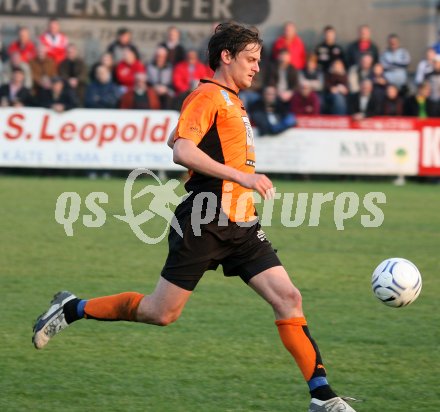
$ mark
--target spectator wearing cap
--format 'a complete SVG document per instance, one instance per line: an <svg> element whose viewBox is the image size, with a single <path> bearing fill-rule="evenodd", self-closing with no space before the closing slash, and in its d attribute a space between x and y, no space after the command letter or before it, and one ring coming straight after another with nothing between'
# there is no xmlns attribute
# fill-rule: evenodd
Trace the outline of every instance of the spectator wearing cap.
<svg viewBox="0 0 440 412"><path fill-rule="evenodd" d="M294 94L290 104L290 110L293 114L298 115L320 115L320 100L316 92L312 88L310 82L306 80L301 80L298 92Z"/></svg>
<svg viewBox="0 0 440 412"><path fill-rule="evenodd" d="M377 62L379 57L379 50L376 44L372 41L371 36L371 31L369 25L361 25L358 30L358 37L356 40L349 44L346 55L347 65L349 67L356 64L359 64L361 55L368 53L372 55L374 62Z"/></svg>
<svg viewBox="0 0 440 412"><path fill-rule="evenodd" d="M429 82L423 82L418 85L416 93L406 99L404 107L404 115L419 118L438 117L440 113L439 112L439 103L434 102L430 97L431 93L431 88Z"/></svg>
<svg viewBox="0 0 440 412"><path fill-rule="evenodd" d="M425 57L418 63L414 80L417 86L423 83L428 75L434 71L434 65L437 53L433 47L426 48Z"/></svg>
<svg viewBox="0 0 440 412"><path fill-rule="evenodd" d="M407 85L408 77L408 69L411 59L410 55L407 49L401 47L399 37L395 34L390 34L388 37L388 47L382 54L380 57L380 62L384 68L385 72L384 73L386 80L387 78L388 83L396 85L400 90Z"/></svg>
<svg viewBox="0 0 440 412"><path fill-rule="evenodd" d="M47 47L43 44L39 44L37 48L37 56L29 62L31 70L33 82L34 92L37 93L40 88L46 89L51 87L49 79L57 75L57 68L56 64L54 60L48 57L47 52Z"/></svg>
<svg viewBox="0 0 440 412"><path fill-rule="evenodd" d="M2 107L8 106L19 107L26 106L30 106L33 104L33 100L30 89L25 86L25 76L23 70L20 68L15 68L12 70L10 82L1 86L0 89L0 102Z"/></svg>
<svg viewBox="0 0 440 412"><path fill-rule="evenodd" d="M137 59L136 55L131 48L126 47L123 51L123 57L121 61L116 65L115 72L115 79L117 83L121 86L123 92L124 92L133 87L135 82L135 75L138 73L145 73L145 67L140 60Z"/></svg>
<svg viewBox="0 0 440 412"><path fill-rule="evenodd" d="M51 58L55 61L57 65L66 58L66 51L68 43L68 39L66 35L61 32L59 20L55 18L51 18L48 23L47 29L39 38L40 44L46 45L47 52L47 56Z"/></svg>
<svg viewBox="0 0 440 412"><path fill-rule="evenodd" d="M50 89L42 89L37 96L37 100L40 106L51 109L59 113L72 109L77 107L77 99L73 92L70 88L66 86L62 78L57 76L51 79L51 85Z"/></svg>
<svg viewBox="0 0 440 412"><path fill-rule="evenodd" d="M323 32L323 41L315 47L314 53L317 57L319 65L324 72L327 72L334 61L339 59L344 61L344 50L340 45L336 43L336 29L332 26L329 25L324 27Z"/></svg>
<svg viewBox="0 0 440 412"><path fill-rule="evenodd" d="M117 84L112 81L111 74L107 66L101 65L96 67L96 79L91 82L87 87L85 95L84 106L88 108L96 108L109 109L116 108L118 104L120 96L120 90Z"/></svg>
<svg viewBox="0 0 440 412"><path fill-rule="evenodd" d="M170 26L167 31L167 37L165 41L159 44L159 46L164 47L168 50L168 62L174 66L179 63L185 60L186 56L186 51L184 47L181 43L181 34L179 30L176 26Z"/></svg>
<svg viewBox="0 0 440 412"><path fill-rule="evenodd" d="M276 61L270 63L266 73L266 77L264 82L265 86L272 86L276 88L278 99L287 107L298 85L298 72L295 67L291 63L290 52L286 49L282 49L279 53Z"/></svg>
<svg viewBox="0 0 440 412"><path fill-rule="evenodd" d="M171 101L174 95L173 84L173 67L168 61L168 51L165 47L159 46L156 50L153 59L147 66L148 79L149 83L158 94L162 110L171 108Z"/></svg>
<svg viewBox="0 0 440 412"><path fill-rule="evenodd" d="M10 55L9 61L4 63L2 71L0 72L2 76L0 84L5 84L9 83L12 76L12 72L16 69L21 69L24 75L24 86L29 89L32 89L33 84L32 75L31 69L29 64L23 61L19 52L15 52Z"/></svg>
<svg viewBox="0 0 440 412"><path fill-rule="evenodd" d="M351 93L358 93L360 89L361 82L365 79L371 79L373 76L373 56L367 52L366 54L362 55L360 59L359 65L357 64L350 67L348 71L348 81L349 89Z"/></svg>
<svg viewBox="0 0 440 412"><path fill-rule="evenodd" d="M123 27L123 28L118 29L116 38L108 47L106 51L112 55L114 64L118 63L123 59L124 55L124 49L129 48L135 55L138 60L140 59L140 54L137 47L133 44L132 39L132 32L127 28Z"/></svg>
<svg viewBox="0 0 440 412"><path fill-rule="evenodd" d="M29 30L27 27L20 27L18 30L18 34L17 39L10 44L8 48L8 54L10 58L14 53L19 53L22 61L26 63L35 58L37 53L35 45L32 41L30 37Z"/></svg>
<svg viewBox="0 0 440 412"><path fill-rule="evenodd" d="M296 25L292 22L286 22L283 29L283 34L276 39L273 45L272 50L272 56L275 61L278 57L279 53L282 49L286 49L290 52L291 64L298 70L303 70L306 64L306 50L303 41L297 33Z"/></svg>
<svg viewBox="0 0 440 412"><path fill-rule="evenodd" d="M87 67L83 59L79 56L77 46L73 44L69 44L67 48L67 54L66 59L61 62L58 68L59 76L63 78L65 82L74 92L78 97L81 102L84 97L84 92L87 79Z"/></svg>
<svg viewBox="0 0 440 412"><path fill-rule="evenodd" d="M186 59L175 66L173 74L173 86L177 95L185 94L195 89L199 83L200 79L212 76L211 72L207 66L200 62L197 51L193 49L187 52Z"/></svg>
<svg viewBox="0 0 440 412"><path fill-rule="evenodd" d="M158 110L161 108L159 98L157 94L153 88L148 86L147 81L147 73L135 73L135 82L133 88L129 90L121 97L119 105L120 109Z"/></svg>

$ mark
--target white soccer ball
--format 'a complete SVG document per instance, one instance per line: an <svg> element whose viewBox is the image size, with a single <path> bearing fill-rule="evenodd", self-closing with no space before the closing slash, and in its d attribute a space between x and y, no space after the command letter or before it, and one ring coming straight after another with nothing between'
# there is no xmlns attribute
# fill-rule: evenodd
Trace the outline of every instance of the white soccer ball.
<svg viewBox="0 0 440 412"><path fill-rule="evenodd" d="M389 258L380 263L374 271L372 277L372 289L375 296L386 305L393 307L400 307L408 305L415 301L419 295L422 288L422 280L421 275L417 267L411 261L401 258Z"/></svg>

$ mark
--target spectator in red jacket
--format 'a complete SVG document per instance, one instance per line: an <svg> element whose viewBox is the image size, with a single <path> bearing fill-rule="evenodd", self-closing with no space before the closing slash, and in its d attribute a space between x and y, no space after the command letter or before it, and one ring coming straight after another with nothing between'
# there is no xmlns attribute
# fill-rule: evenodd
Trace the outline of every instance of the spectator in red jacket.
<svg viewBox="0 0 440 412"><path fill-rule="evenodd" d="M138 73L145 73L145 67L140 60L137 59L135 54L131 48L125 48L123 52L123 57L121 61L117 64L115 71L115 77L118 84L122 86L123 91L126 91L134 86L135 80L135 75Z"/></svg>
<svg viewBox="0 0 440 412"><path fill-rule="evenodd" d="M299 92L295 93L291 101L290 107L290 111L296 115L316 115L320 114L320 101L318 95L313 90L311 86L309 81L303 80L300 84Z"/></svg>
<svg viewBox="0 0 440 412"><path fill-rule="evenodd" d="M178 94L189 92L193 90L199 84L200 79L211 76L207 66L200 62L197 51L195 50L189 50L186 55L186 60L177 64L174 69L173 76L173 85L176 92Z"/></svg>
<svg viewBox="0 0 440 412"><path fill-rule="evenodd" d="M47 50L48 57L53 58L57 64L58 64L66 58L66 49L68 44L68 40L67 36L60 31L60 25L58 19L52 17L49 21L47 31L40 36L39 41L42 44L46 46Z"/></svg>
<svg viewBox="0 0 440 412"><path fill-rule="evenodd" d="M20 27L18 31L18 38L8 46L8 54L10 58L14 53L20 53L21 61L27 63L31 60L36 57L37 53L35 45L31 40L28 27Z"/></svg>
<svg viewBox="0 0 440 412"><path fill-rule="evenodd" d="M146 73L139 72L135 74L135 82L134 87L125 93L121 98L119 106L122 109L157 110L161 109L159 98L157 94L153 88L147 85L147 77Z"/></svg>
<svg viewBox="0 0 440 412"><path fill-rule="evenodd" d="M302 39L298 36L295 24L291 22L289 22L284 25L284 30L283 35L277 38L273 45L272 52L273 59L277 59L280 50L285 49L289 50L291 58L291 64L298 70L303 70L306 64L306 50Z"/></svg>

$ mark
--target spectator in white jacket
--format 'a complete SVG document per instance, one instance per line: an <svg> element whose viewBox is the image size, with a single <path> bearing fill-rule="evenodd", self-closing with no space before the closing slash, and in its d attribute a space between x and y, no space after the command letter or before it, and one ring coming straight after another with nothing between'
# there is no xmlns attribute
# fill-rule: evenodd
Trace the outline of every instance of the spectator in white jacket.
<svg viewBox="0 0 440 412"><path fill-rule="evenodd" d="M424 81L428 75L434 71L434 63L437 55L435 49L432 47L428 47L426 51L425 58L420 61L417 66L415 77L415 81L416 85L421 85Z"/></svg>
<svg viewBox="0 0 440 412"><path fill-rule="evenodd" d="M400 46L400 38L395 34L390 34L388 37L388 48L380 55L380 62L383 66L385 71L384 75L388 82L396 86L400 89L407 84L408 78L408 73L407 69L411 59L408 50Z"/></svg>

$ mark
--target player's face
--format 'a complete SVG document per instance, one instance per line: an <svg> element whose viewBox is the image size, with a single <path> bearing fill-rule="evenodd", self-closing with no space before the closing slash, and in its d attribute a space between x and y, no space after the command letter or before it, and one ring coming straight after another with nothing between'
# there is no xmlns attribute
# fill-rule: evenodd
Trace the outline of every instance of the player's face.
<svg viewBox="0 0 440 412"><path fill-rule="evenodd" d="M244 50L237 54L235 58L231 62L230 70L232 79L238 89L245 89L251 86L253 78L260 70L259 66L261 55L261 46L254 43L248 45Z"/></svg>

